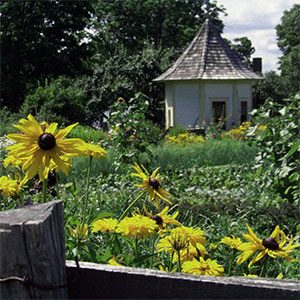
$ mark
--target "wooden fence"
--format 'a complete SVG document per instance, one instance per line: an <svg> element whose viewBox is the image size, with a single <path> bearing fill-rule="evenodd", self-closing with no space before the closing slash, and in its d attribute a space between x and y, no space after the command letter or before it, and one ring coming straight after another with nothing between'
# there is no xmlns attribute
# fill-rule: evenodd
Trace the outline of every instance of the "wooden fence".
<svg viewBox="0 0 300 300"><path fill-rule="evenodd" d="M0 299L137 299L296 299L300 300L300 281L292 280L278 280L262 278L197 276L180 273L168 273L154 270L119 267L83 262L76 263L72 261L65 261L65 253L63 215L62 201L53 201L48 203L8 211L0 212Z"/></svg>

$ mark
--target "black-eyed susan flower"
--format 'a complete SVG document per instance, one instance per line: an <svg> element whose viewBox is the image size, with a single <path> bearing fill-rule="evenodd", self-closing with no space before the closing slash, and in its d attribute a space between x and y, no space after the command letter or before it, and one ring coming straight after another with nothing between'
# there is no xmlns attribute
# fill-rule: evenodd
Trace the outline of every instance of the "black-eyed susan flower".
<svg viewBox="0 0 300 300"><path fill-rule="evenodd" d="M189 242L195 247L197 246L197 243L202 243L200 244L204 245L206 244L206 240L205 236L204 231L199 228L195 228L191 227L182 226L177 230L179 230L184 234L186 235Z"/></svg>
<svg viewBox="0 0 300 300"><path fill-rule="evenodd" d="M170 215L168 215L169 208L168 206L164 208L161 212L155 215L152 215L147 209L145 205L143 205L144 210L148 217L149 217L155 221L156 221L157 225L162 229L168 224L171 224L177 226L182 226L182 224L178 221L176 219L179 213L178 211L173 214L172 216Z"/></svg>
<svg viewBox="0 0 300 300"><path fill-rule="evenodd" d="M278 225L277 225L270 237L263 239L259 239L254 233L247 223L247 227L249 234L243 234L244 238L250 242L240 244L237 250L242 251L237 260L237 263L242 263L248 259L252 256L258 251L260 251L250 262L248 266L250 268L253 264L261 259L266 255L275 258L280 257L289 261L296 261L290 255L294 250L296 248L300 247L300 244L293 245L293 237L292 235L289 242L286 246L287 239L286 236L282 230L281 231Z"/></svg>
<svg viewBox="0 0 300 300"><path fill-rule="evenodd" d="M118 221L117 219L109 218L102 218L104 219L100 219L92 223L92 233L95 232L99 232L97 231L104 232L108 232L112 233L115 232L115 231Z"/></svg>
<svg viewBox="0 0 300 300"><path fill-rule="evenodd" d="M240 238L236 238L233 234L231 238L229 237L223 237L220 242L221 243L223 243L229 246L230 248L234 249L238 249L239 246L243 243L241 239Z"/></svg>
<svg viewBox="0 0 300 300"><path fill-rule="evenodd" d="M187 249L189 245L189 241L188 241L186 233L184 231L180 230L180 226L176 228L170 230L170 234L161 239L160 240L157 245L158 252L164 251L167 252L172 255L177 252L183 250Z"/></svg>
<svg viewBox="0 0 300 300"><path fill-rule="evenodd" d="M135 186L142 188L141 192L145 192L149 193L149 200L151 201L155 201L156 207L156 208L160 210L160 199L161 199L171 204L172 204L171 200L168 197L172 196L165 190L161 187L161 184L162 180L158 172L159 168L158 168L150 175L148 171L142 166L143 170L142 171L141 167L136 163L131 167L137 172L130 175L138 177L143 180L143 183L139 184L135 184Z"/></svg>
<svg viewBox="0 0 300 300"><path fill-rule="evenodd" d="M125 102L125 99L123 97L119 97L117 100L117 102L121 104Z"/></svg>
<svg viewBox="0 0 300 300"><path fill-rule="evenodd" d="M102 148L101 146L88 143L85 142L79 145L78 145L77 149L82 152L82 155L89 157L91 156L92 158L97 160L100 158L106 158L107 154L107 151Z"/></svg>
<svg viewBox="0 0 300 300"><path fill-rule="evenodd" d="M49 125L46 122L42 125L37 122L32 115L28 115L27 119L22 119L19 121L20 125L12 125L23 133L10 134L6 137L16 142L16 144L10 146L6 149L10 150L10 155L14 156L21 159L26 159L22 164L22 170L28 170L26 176L29 180L38 172L40 180L43 180L47 178L51 159L53 160L61 171L68 175L68 166L61 158L61 156L75 156L81 153L75 148L84 141L80 139L65 139L66 136L77 123L69 126L64 129L57 130L57 123L53 123Z"/></svg>
<svg viewBox="0 0 300 300"><path fill-rule="evenodd" d="M138 239L141 239L149 237L157 228L157 225L155 221L147 217L138 215L136 215L132 217L126 217L119 222L115 231L128 238L135 237Z"/></svg>
<svg viewBox="0 0 300 300"><path fill-rule="evenodd" d="M5 176L1 176L0 179L0 190L5 198L7 198L9 195L14 196L18 194L20 190L20 185L18 181L10 178L11 177Z"/></svg>
<svg viewBox="0 0 300 300"><path fill-rule="evenodd" d="M180 260L181 262L190 261L194 259L195 258L200 256L204 258L207 253L206 249L205 248L201 243L197 243L195 247L191 245L188 246L188 249L180 251ZM178 261L178 257L176 254L174 257L174 261Z"/></svg>
<svg viewBox="0 0 300 300"><path fill-rule="evenodd" d="M196 275L221 276L222 276L224 271L223 265L219 265L216 260L212 260L210 259L205 260L204 258L200 257L198 261L195 257L192 261L185 261L182 266L182 271L188 273Z"/></svg>

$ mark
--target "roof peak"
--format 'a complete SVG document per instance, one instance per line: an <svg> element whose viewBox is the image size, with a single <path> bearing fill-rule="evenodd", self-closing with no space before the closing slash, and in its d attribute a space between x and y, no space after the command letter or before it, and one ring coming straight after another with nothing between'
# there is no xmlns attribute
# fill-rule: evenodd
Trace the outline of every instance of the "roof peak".
<svg viewBox="0 0 300 300"><path fill-rule="evenodd" d="M261 79L262 77L257 74L245 65L238 57L234 51L230 47L228 43L222 38L219 30L214 25L210 18L206 18L200 29L192 41L183 53L175 62L171 68L155 79L155 81L177 80L200 79Z"/></svg>

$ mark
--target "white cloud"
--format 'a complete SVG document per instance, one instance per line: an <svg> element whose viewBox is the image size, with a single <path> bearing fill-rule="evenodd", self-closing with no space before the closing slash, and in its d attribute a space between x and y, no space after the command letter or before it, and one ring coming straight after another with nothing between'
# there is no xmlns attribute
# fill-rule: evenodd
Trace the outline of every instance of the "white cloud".
<svg viewBox="0 0 300 300"><path fill-rule="evenodd" d="M251 41L256 50L253 56L256 57L262 57L263 61L263 72L274 70L276 71L278 67L278 58L282 55L277 46L276 33L276 25L280 24L284 11L292 8L294 4L299 4L299 0L247 0L240 0L236 1L232 0L216 0L217 4L222 5L226 8L227 16L221 16L222 19L225 25L223 36L231 40L238 37L247 36Z"/></svg>

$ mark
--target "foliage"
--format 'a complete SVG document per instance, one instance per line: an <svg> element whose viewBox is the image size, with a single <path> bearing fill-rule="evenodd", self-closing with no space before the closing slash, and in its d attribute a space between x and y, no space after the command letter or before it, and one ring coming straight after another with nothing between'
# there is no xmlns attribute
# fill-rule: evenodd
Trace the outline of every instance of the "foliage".
<svg viewBox="0 0 300 300"><path fill-rule="evenodd" d="M283 15L281 19L281 24L276 25L276 29L278 40L278 46L285 56L292 51L293 47L300 45L300 38L299 34L300 30L300 4L295 4L290 10L286 10Z"/></svg>
<svg viewBox="0 0 300 300"><path fill-rule="evenodd" d="M55 80L50 81L46 80L44 86L40 85L31 94L27 95L25 101L21 108L22 115L27 115L30 113L37 116L37 118L47 121L52 120L60 123L83 122L85 121L85 95L83 89L72 79L64 76L60 76Z"/></svg>
<svg viewBox="0 0 300 300"><path fill-rule="evenodd" d="M276 25L276 30L278 42L278 46L283 53L283 55L280 59L280 68L282 77L285 78L288 89L288 97L293 95L300 90L300 39L299 35L300 29L300 4L296 4L289 10L284 12L283 16L281 19L281 24Z"/></svg>
<svg viewBox="0 0 300 300"><path fill-rule="evenodd" d="M164 105L163 90L163 85L151 82L153 79L162 73L162 71L169 67L171 62L174 58L174 49L162 50L162 48L156 49L149 45L145 45L144 49L135 54L130 55L129 50L121 46L117 47L114 53L103 62L98 57L93 75L86 79L85 88L87 97L89 101L87 106L90 123L97 121L101 121L109 107L121 95L126 99L130 99L140 92L148 96L149 105L146 114L147 119L152 120L163 126L163 109Z"/></svg>
<svg viewBox="0 0 300 300"><path fill-rule="evenodd" d="M106 141L107 137L105 133L104 133L102 129L95 129L89 126L83 125L77 125L69 134L68 136L71 138L79 138L85 141L86 142L100 143L104 143Z"/></svg>
<svg viewBox="0 0 300 300"><path fill-rule="evenodd" d="M268 102L254 113L254 122L267 125L266 129L254 137L254 141L260 152L256 159L257 163L256 166L265 177L267 185L272 185L283 197L287 197L291 201L299 201L300 189L300 141L300 113L299 109L300 101L300 95L298 92L294 97L285 100L285 105L276 104L272 102ZM249 134L249 139L255 132L257 127L254 127Z"/></svg>
<svg viewBox="0 0 300 300"><path fill-rule="evenodd" d="M38 81L43 82L47 78L55 78L59 75L64 74L73 77L87 72L90 69L86 62L92 53L87 43L83 41L84 31L92 12L92 5L91 1L58 1L2 1L0 5L1 25L1 48L2 52L1 61L2 73L7 75L2 77L1 92L1 107L8 106L11 111L18 111L27 93L32 91L37 85Z"/></svg>
<svg viewBox="0 0 300 300"><path fill-rule="evenodd" d="M20 117L22 117L24 116L20 113L13 113L7 108L9 107L5 107L1 109L0 110L0 137L10 133L16 132L16 130L15 128L10 125L12 124L16 124Z"/></svg>
<svg viewBox="0 0 300 300"><path fill-rule="evenodd" d="M242 37L238 38L235 38L233 43L228 40L227 41L232 49L234 50L237 55L241 60L244 63L250 67L251 66L251 62L250 59L252 55L255 51L255 49L252 45L251 41L247 38L249 37Z"/></svg>
<svg viewBox="0 0 300 300"><path fill-rule="evenodd" d="M271 71L264 74L264 79L258 81L253 84L253 97L254 107L257 108L265 103L270 101L283 104L283 99L285 99L289 93L288 85L285 78L279 75L275 71Z"/></svg>
<svg viewBox="0 0 300 300"><path fill-rule="evenodd" d="M170 1L166 0L162 1L152 0L118 0L114 1L98 1L94 3L95 13L93 27L96 33L94 36L95 44L98 50L97 53L106 58L114 54L114 49L123 45L128 50L129 55L138 53L144 49L145 45L150 44L155 49L165 49L172 48L182 51L196 34L205 19L206 15L203 9L204 0L190 0L186 1L176 0ZM223 24L218 15L223 12L224 8L218 6L215 2L210 2L210 13L212 21L221 31L223 28Z"/></svg>
<svg viewBox="0 0 300 300"><path fill-rule="evenodd" d="M205 142L196 144L188 144L184 147L171 144L166 144L162 146L154 147L152 151L154 156L150 164L152 168L161 167L162 170L166 171L168 170L181 171L188 168L210 166L217 166L231 164L235 165L249 163L253 162L256 154L257 149L254 147L250 147L240 141L234 141L227 139L223 139L221 140L206 140Z"/></svg>
<svg viewBox="0 0 300 300"><path fill-rule="evenodd" d="M164 143L171 144L175 144L184 147L189 144L195 144L202 143L206 140L202 136L191 133L182 133L177 136L174 136L166 135L166 142Z"/></svg>
<svg viewBox="0 0 300 300"><path fill-rule="evenodd" d="M263 274L262 262L257 262L249 269L246 263L236 264L237 254L220 242L224 237L234 235L241 239L248 223L259 238L267 238L278 224L288 237L287 243L291 240L290 236L294 235L294 244L299 244L300 232L299 222L300 212L297 202L291 204L270 184L265 184L270 180L250 164L234 163L228 157L223 161L227 165L215 167L209 165L212 161L207 161L204 166L194 165L187 157L192 154L196 157L209 152L208 148L200 148L198 153L193 153L192 147L210 147L211 157L215 158L222 155L235 155L240 146L240 156L249 159L249 147L244 142L226 138L208 140L203 143L184 147L165 145L156 149L159 155L168 147L176 147L177 151L186 150L177 156L173 153L166 154L159 176L155 159L151 159L148 171L156 170L152 175L139 177L144 182L139 186L148 187L143 192L152 192L159 188L171 192L173 205L158 213L153 204L145 199L144 193L136 192L136 176L130 176L133 170L127 160L118 171L106 169L104 160L99 160L92 171L92 157L84 161L83 157L74 160L73 168L78 170L71 172L64 182L60 181L55 183L57 194L53 193L53 188L49 189L49 197L62 199L64 203L64 211L66 235L66 252L68 260L76 256L81 260L102 263L118 264L128 266L180 271L184 261L177 258L178 252L173 253L173 257L168 253L178 246L189 249L189 253L200 261L211 259L216 261L224 267L226 276L239 276L244 273L251 274ZM126 103L122 97L111 111L117 113L111 117L123 127L115 141L121 144L128 133L127 123L144 120L142 116L135 115L140 107L146 107L143 97L139 95ZM14 194L0 200L0 209L12 209L20 199L35 203L41 201L41 184L33 179L24 186L19 199ZM299 262L288 262L279 258L267 266L266 273L268 277L277 277L279 272L283 273L285 279L299 279ZM169 232L172 240L173 225L178 226L176 243L172 247L163 244ZM295 118L295 104L292 100L285 113ZM298 153L299 145L288 150L287 159ZM94 221L102 223L100 232L95 232ZM251 143L263 138L270 125L260 134ZM0 189L7 188L7 178L2 179ZM201 240L202 246L198 245L198 251L190 246ZM292 256L299 260L299 250L295 248ZM165 220L159 227L154 220L159 220L158 216ZM274 120L277 124L279 117L273 108ZM257 120L264 121L266 116L262 114ZM266 167L265 172L267 176L272 175ZM144 138L155 138L153 133ZM4 171L11 174L12 168ZM188 233L190 244L186 243ZM133 218L125 217L133 213ZM115 224L120 224L114 232ZM161 227L169 229L161 232ZM87 172L82 171L87 165Z"/></svg>
<svg viewBox="0 0 300 300"><path fill-rule="evenodd" d="M126 99L119 97L115 104L110 107L110 111L109 124L112 129L111 131L110 138L114 151L118 155L115 158L115 165L117 169L120 168L122 163L133 163L135 160L139 162L141 154L145 154L149 157L144 162L146 165L151 156L151 151L149 147L150 143L157 143L159 139L160 131L151 121L146 121L145 114L148 108L148 98L140 93L127 101Z"/></svg>

